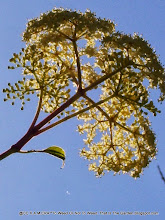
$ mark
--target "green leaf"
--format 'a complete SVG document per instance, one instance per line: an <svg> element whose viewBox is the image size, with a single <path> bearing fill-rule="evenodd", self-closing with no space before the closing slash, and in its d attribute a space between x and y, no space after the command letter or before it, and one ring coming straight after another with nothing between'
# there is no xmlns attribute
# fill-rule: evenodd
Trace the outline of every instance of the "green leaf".
<svg viewBox="0 0 165 220"><path fill-rule="evenodd" d="M65 160L65 152L62 148L55 146L51 146L53 147L50 147L42 151L43 152L49 153L50 154L63 160Z"/></svg>

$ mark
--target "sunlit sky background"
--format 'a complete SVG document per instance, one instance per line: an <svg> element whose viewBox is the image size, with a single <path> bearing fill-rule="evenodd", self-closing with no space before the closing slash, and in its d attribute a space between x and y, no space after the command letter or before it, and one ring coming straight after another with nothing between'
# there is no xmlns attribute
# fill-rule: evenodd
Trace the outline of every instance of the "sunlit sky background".
<svg viewBox="0 0 165 220"><path fill-rule="evenodd" d="M46 154L28 154L30 155L16 154L11 156L0 162L0 218L8 220L27 219L92 219L120 219L114 215L105 216L87 215L73 216L69 215L63 216L56 215L42 216L19 216L19 211L53 211L58 213L60 211L68 211L72 212L76 211L85 212L89 211L93 212L106 211L111 212L115 211L119 212L124 211L154 211L159 212L159 216L146 216L145 219L164 219L165 215L165 186L157 169L158 163L165 175L165 103L161 107L162 113L155 118L151 116L152 126L157 136L158 144L158 156L144 172L140 179L135 180L127 175L117 175L115 176L111 173L106 174L103 178L96 178L93 172L88 172L87 161L79 157L79 150L83 145L83 139L76 131L77 121L73 120L47 132L29 142L24 149L40 149L55 145L60 146L64 148L67 156L65 169L60 169L62 161ZM159 0L66 0L0 0L0 27L1 31L0 36L0 90L6 87L7 83L19 80L19 73L7 69L8 61L14 52L18 52L24 45L21 41L21 34L24 30L28 19L39 16L41 12L49 11L54 7L61 7L74 9L84 11L88 8L95 12L98 16L108 18L114 21L117 25L117 30L132 34L136 32L143 35L155 49L160 56L161 63L165 64L165 0ZM27 130L35 112L37 103L34 101L27 104L24 111L20 111L20 104L12 107L9 102L3 102L4 95L1 91L0 96L0 152L7 150L12 144L16 143ZM119 216L123 219L140 219L140 216Z"/></svg>

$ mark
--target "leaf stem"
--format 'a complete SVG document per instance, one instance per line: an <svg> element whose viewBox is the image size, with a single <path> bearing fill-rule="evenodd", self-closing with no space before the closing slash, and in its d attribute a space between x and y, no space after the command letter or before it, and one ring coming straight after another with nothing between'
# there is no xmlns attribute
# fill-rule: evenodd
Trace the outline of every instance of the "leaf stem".
<svg viewBox="0 0 165 220"><path fill-rule="evenodd" d="M43 152L43 150L34 150L22 151L22 150L17 153L30 153Z"/></svg>

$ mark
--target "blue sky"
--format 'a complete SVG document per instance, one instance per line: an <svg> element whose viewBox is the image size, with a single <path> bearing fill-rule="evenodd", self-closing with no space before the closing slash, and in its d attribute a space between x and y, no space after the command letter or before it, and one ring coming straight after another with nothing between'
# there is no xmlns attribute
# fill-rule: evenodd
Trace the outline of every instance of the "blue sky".
<svg viewBox="0 0 165 220"><path fill-rule="evenodd" d="M157 169L158 163L165 175L165 164L164 160L165 154L165 103L161 107L162 113L155 118L151 116L152 126L157 136L158 156L144 172L140 179L135 180L126 175L117 175L115 176L111 173L106 174L103 178L96 178L93 172L89 172L87 166L87 162L80 158L78 154L83 142L82 138L76 131L77 121L73 120L47 132L29 142L24 149L30 149L34 148L41 149L53 145L61 146L65 149L67 157L65 169L60 169L61 161L55 158L45 154L13 155L0 162L0 213L1 219L45 219L96 219L119 219L114 215L105 216L87 215L73 216L69 215L29 216L19 216L19 211L56 211L54 212L65 211L95 212L104 211L112 212L131 211L154 211L159 212L159 216L146 216L145 219L162 219L165 215L164 205L165 203L165 185L161 179ZM8 61L11 57L13 53L19 51L24 44L21 41L21 34L24 30L28 19L36 17L41 13L51 9L56 6L84 11L88 8L92 11L96 12L97 16L109 18L117 24L117 29L126 33L132 33L137 32L143 35L155 49L160 56L161 63L165 64L165 43L164 39L165 33L165 1L161 0L82 0L79 1L71 0L1 0L0 15L0 26L1 30L0 39L0 72L1 76L0 87L0 91L5 88L8 82L16 81L19 77L19 72L14 72L7 69ZM2 152L8 149L12 144L16 143L27 130L35 112L36 108L36 101L28 103L24 111L20 111L20 108L12 107L9 102L3 102L4 95L1 91L0 96L0 151ZM119 216L123 219L136 219L141 218L140 216Z"/></svg>

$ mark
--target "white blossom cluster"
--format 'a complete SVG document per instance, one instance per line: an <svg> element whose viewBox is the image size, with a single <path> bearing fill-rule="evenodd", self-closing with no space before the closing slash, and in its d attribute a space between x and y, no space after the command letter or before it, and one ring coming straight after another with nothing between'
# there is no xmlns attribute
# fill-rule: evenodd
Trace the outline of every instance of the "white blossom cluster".
<svg viewBox="0 0 165 220"><path fill-rule="evenodd" d="M80 134L86 134L86 138L84 142L87 147L82 149L81 155L90 161L89 170L95 171L97 176L103 175L105 171L114 171L114 173L128 173L133 177L138 177L143 170L156 155L156 139L147 116L148 112L152 112L155 115L160 112L156 107L150 97L150 90L157 88L160 92L159 101L163 101L165 97L165 75L164 70L155 52L148 43L141 37L135 34L133 36L118 32L116 32L114 23L107 19L97 18L94 13L88 10L84 13L56 8L51 11L43 14L38 18L33 19L28 22L27 27L23 35L26 46L20 53L14 54L10 61L16 65L8 67L12 69L21 67L23 78L13 85L8 84L8 88L4 89L6 96L5 100L12 99L13 106L16 98L22 99L22 110L26 100L30 101L28 95L35 94L40 97L42 90L42 110L49 114L66 102L81 86L84 93L73 102L69 109L64 110L65 114L61 113L63 120L76 116L84 122L77 127ZM148 82L146 87L145 80Z"/></svg>

